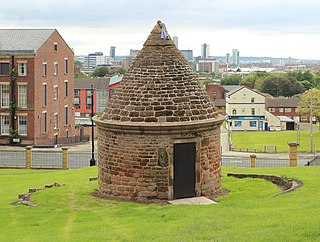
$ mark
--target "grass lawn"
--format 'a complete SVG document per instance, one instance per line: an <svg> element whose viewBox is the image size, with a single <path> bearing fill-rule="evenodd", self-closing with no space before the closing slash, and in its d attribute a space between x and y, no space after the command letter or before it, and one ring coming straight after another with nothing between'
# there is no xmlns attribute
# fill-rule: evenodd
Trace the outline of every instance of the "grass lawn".
<svg viewBox="0 0 320 242"><path fill-rule="evenodd" d="M259 169L223 168L223 187L230 191L228 195L218 198L218 205L164 205L149 205L101 200L94 198L89 194L97 189L97 181L89 182L87 178L97 176L97 167L66 171L56 171L13 169L0 169L0 241L128 241L305 241L320 240L320 208L319 204L320 198L320 167L279 168L275 169ZM272 195L279 192L279 188L267 181L256 179L239 179L225 176L228 171L235 172L247 172L277 174L288 177L293 177L304 181L304 186L296 191L273 198ZM26 192L30 187L39 188L54 182L65 183L66 186L43 190L33 195L33 201L42 207L10 206L10 202L17 200L17 194Z"/></svg>
<svg viewBox="0 0 320 242"><path fill-rule="evenodd" d="M288 142L297 142L297 131L281 131L277 132L255 131L249 131L245 132L233 132L231 134L234 147L237 148L246 148L255 149L253 148L264 150L264 146L276 146L277 152L288 152L289 150ZM301 130L300 133L300 145L297 150L300 152L310 152L310 130ZM318 151L320 150L320 134L318 130L314 130L313 133L313 143Z"/></svg>

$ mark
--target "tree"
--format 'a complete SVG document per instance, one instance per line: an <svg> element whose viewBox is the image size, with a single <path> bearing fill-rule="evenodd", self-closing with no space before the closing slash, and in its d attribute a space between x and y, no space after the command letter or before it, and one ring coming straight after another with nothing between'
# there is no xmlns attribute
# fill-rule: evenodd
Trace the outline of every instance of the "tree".
<svg viewBox="0 0 320 242"><path fill-rule="evenodd" d="M305 89L304 89L302 84L298 82L295 78L284 75L275 74L273 75L268 76L270 77L265 78L262 84L261 89L262 92L268 93L276 97L280 96L289 97L290 97L297 94L303 93Z"/></svg>
<svg viewBox="0 0 320 242"><path fill-rule="evenodd" d="M262 84L264 79L269 76L269 73L268 73L264 71L258 71L242 78L242 82L245 83L251 83L255 89L260 90L261 90Z"/></svg>
<svg viewBox="0 0 320 242"><path fill-rule="evenodd" d="M236 74L232 75L222 78L220 82L221 85L239 85L242 79L240 75L234 75Z"/></svg>
<svg viewBox="0 0 320 242"><path fill-rule="evenodd" d="M318 120L320 120L320 90L316 89L317 88L313 88L309 90L308 90L301 95L301 101L299 106L297 110L298 113L302 114L306 114L317 117Z"/></svg>
<svg viewBox="0 0 320 242"><path fill-rule="evenodd" d="M308 90L313 88L315 86L313 84L306 80L302 81L299 82L303 85L303 86L305 90Z"/></svg>
<svg viewBox="0 0 320 242"><path fill-rule="evenodd" d="M304 86L305 90L311 89L317 85L317 80L316 76L312 74L309 70L303 72L299 70L300 71L297 71L291 72L287 74L289 77L292 77L296 79Z"/></svg>
<svg viewBox="0 0 320 242"><path fill-rule="evenodd" d="M98 68L97 66L92 74L92 76L97 77L103 77L107 74L110 74L111 72L109 67L103 66L99 66Z"/></svg>
<svg viewBox="0 0 320 242"><path fill-rule="evenodd" d="M83 64L79 61L75 60L74 63L74 67L77 68L82 68L83 66Z"/></svg>

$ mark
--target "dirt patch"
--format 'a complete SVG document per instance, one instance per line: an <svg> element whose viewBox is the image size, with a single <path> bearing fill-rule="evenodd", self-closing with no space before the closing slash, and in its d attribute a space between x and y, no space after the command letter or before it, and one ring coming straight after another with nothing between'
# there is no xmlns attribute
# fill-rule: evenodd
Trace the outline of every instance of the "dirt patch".
<svg viewBox="0 0 320 242"><path fill-rule="evenodd" d="M271 182L279 187L283 191L279 193L273 195L273 197L291 192L297 189L302 186L303 186L303 182L294 178L285 178L278 175L262 174L253 174L233 173L227 173L227 176L231 176L242 179L243 178L255 178L264 179Z"/></svg>
<svg viewBox="0 0 320 242"><path fill-rule="evenodd" d="M122 202L132 202L140 204L152 204L165 205L169 204L167 200L153 199L142 201L128 198L124 197L117 197L109 195L101 194L98 192L94 192L90 194L95 197L95 198L107 200Z"/></svg>

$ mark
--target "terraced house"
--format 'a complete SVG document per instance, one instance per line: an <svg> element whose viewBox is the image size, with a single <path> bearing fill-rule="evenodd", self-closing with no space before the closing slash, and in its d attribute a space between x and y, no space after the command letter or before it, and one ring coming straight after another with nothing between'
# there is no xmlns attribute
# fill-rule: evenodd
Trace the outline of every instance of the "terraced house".
<svg viewBox="0 0 320 242"><path fill-rule="evenodd" d="M73 102L74 81L73 52L56 29L0 29L0 144L14 144L48 146L61 143L69 143L75 141L75 132Z"/></svg>

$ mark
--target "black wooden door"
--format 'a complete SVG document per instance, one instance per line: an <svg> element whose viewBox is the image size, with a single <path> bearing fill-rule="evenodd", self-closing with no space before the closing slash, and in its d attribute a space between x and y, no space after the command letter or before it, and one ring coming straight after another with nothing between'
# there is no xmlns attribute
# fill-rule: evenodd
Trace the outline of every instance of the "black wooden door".
<svg viewBox="0 0 320 242"><path fill-rule="evenodd" d="M195 143L182 143L180 144L175 144L174 147L174 183L173 181L174 187L174 198L178 198L193 197L195 196L195 160L196 154Z"/></svg>

